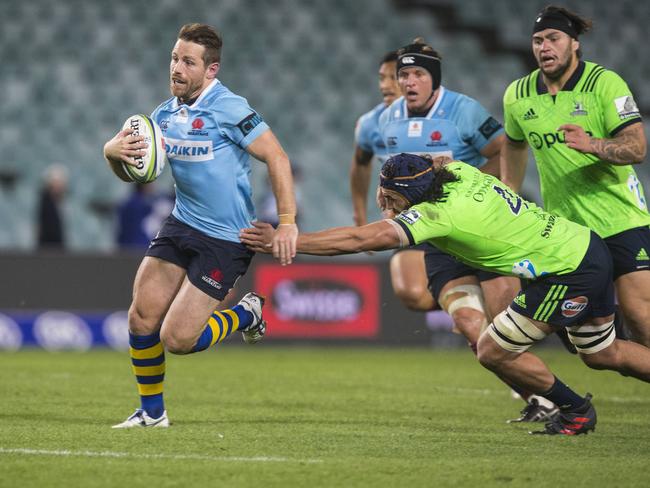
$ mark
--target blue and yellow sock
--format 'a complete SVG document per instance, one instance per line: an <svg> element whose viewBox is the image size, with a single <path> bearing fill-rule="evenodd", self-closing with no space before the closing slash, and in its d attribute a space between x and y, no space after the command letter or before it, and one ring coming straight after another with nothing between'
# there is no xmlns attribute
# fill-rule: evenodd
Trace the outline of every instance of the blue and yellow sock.
<svg viewBox="0 0 650 488"><path fill-rule="evenodd" d="M220 342L233 333L247 327L252 323L254 318L252 313L244 309L243 305L237 305L231 309L219 311L214 311L209 319L203 332L194 347L192 352L196 352L204 350L213 345Z"/></svg>
<svg viewBox="0 0 650 488"><path fill-rule="evenodd" d="M163 346L160 340L159 332L150 335L138 336L129 333L130 353L132 364L132 370L136 377L139 392L141 399L141 407L151 418L158 418L164 413L163 384L165 372L165 359Z"/></svg>

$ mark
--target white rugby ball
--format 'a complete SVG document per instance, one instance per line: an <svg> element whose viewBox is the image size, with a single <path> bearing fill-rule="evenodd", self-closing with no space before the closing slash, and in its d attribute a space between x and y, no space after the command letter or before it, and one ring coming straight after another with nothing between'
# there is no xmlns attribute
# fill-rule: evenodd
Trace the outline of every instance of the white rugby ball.
<svg viewBox="0 0 650 488"><path fill-rule="evenodd" d="M134 129L131 135L138 136L143 136L145 141L148 145L143 156L135 158L137 165L131 165L126 163L122 163L122 167L129 178L138 183L148 183L154 181L162 172L167 162L167 157L164 139L160 128L156 122L148 116L143 114L137 114L129 117L123 125L122 130L129 129Z"/></svg>

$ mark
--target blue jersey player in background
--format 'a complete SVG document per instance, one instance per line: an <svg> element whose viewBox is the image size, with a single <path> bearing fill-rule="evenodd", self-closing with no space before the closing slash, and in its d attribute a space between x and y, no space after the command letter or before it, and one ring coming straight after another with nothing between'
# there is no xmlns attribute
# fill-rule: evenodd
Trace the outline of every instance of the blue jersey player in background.
<svg viewBox="0 0 650 488"><path fill-rule="evenodd" d="M365 225L368 221L368 207L367 202L369 186L373 175L372 166L373 157L377 159L381 166L386 159L387 150L378 128L380 115L400 94L400 90L396 76L396 66L397 54L395 50L384 54L380 64L378 73L379 89L383 100L371 110L362 115L357 122L355 130L355 146L350 171L350 185L353 207L355 224L359 226ZM376 175L380 174L377 169Z"/></svg>
<svg viewBox="0 0 650 488"><path fill-rule="evenodd" d="M173 211L151 243L137 272L129 315L130 354L141 402L136 412L114 428L167 427L169 422L163 399L165 364L164 349L177 355L201 351L221 341L234 332L241 331L246 342L253 343L261 339L266 329L262 316L263 298L250 292L233 309L217 310L239 277L246 272L253 254L239 242L239 230L249 226L255 217L251 196L249 154L267 165L281 223L274 234L273 252L282 264L289 264L294 256L298 230L295 224L296 207L289 159L268 126L243 98L234 94L217 80L222 43L221 37L213 27L203 24L186 24L181 29L171 54L170 71L170 89L173 97L159 106L152 115L163 131L169 161L176 185L176 199ZM104 154L111 167L121 179L126 179L120 163L134 164L133 158L143 154L144 138L131 135L132 130L123 130L105 144Z"/></svg>
<svg viewBox="0 0 650 488"><path fill-rule="evenodd" d="M382 112L379 123L379 129L390 157L401 152L460 160L498 177L500 152L504 142L504 132L500 123L477 101L463 94L452 91L441 85L441 55L418 37L410 44L398 50L397 77L403 95ZM390 263L391 276L394 292L408 308L419 311L433 310L438 305L450 314L454 322L454 331L463 334L474 352L481 332L494 317L508 306L520 289L517 279L474 269L428 244L423 244L395 254ZM532 397L529 393L516 389L535 409L524 420L546 420L557 411L554 405L546 403L545 399Z"/></svg>

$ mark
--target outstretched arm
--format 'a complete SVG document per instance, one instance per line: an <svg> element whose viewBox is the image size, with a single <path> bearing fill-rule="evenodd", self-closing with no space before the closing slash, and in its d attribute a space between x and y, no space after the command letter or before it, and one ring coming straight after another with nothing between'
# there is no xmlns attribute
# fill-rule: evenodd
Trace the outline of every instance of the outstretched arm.
<svg viewBox="0 0 650 488"><path fill-rule="evenodd" d="M321 255L331 255L352 254L367 251L378 251L400 247L408 244L408 239L404 230L396 223L391 220L383 220L359 227L342 227L327 229L319 232L300 234L297 243L297 251L304 254ZM255 222L253 228L243 229L240 233L240 240L251 249L257 252L269 252L272 233L272 227L267 223Z"/></svg>
<svg viewBox="0 0 650 488"><path fill-rule="evenodd" d="M296 242L298 231L295 221L296 209L293 180L289 158L272 132L267 130L248 146L247 151L255 158L267 164L272 190L277 202L277 211L280 223L274 233L272 247L274 257L279 258L282 265L290 264L296 253Z"/></svg>

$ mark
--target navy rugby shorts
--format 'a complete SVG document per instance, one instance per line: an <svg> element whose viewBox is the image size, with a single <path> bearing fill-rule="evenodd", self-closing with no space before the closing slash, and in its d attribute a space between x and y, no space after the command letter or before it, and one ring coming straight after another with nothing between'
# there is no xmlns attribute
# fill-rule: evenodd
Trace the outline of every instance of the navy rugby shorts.
<svg viewBox="0 0 650 488"><path fill-rule="evenodd" d="M223 300L229 291L235 284L238 278L246 272L255 253L247 249L243 244L219 239L208 236L182 222L171 215L165 220L158 234L151 242L145 255L159 258L177 265L186 269L189 281L195 286L210 296L218 300Z"/></svg>
<svg viewBox="0 0 650 488"><path fill-rule="evenodd" d="M422 243L417 245L400 249L399 251L414 250L419 250L424 251L425 266L428 279L428 288L435 300L439 303L440 295L442 289L449 281L466 276L476 276L481 283L502 276L500 274L473 268L462 262L455 257L444 252L432 245L427 243Z"/></svg>
<svg viewBox="0 0 650 488"><path fill-rule="evenodd" d="M527 317L556 326L563 327L582 325L593 317L606 317L615 313L615 298L613 280L613 268L611 255L604 241L593 231L587 251L578 267L572 272L561 275L548 275L532 281L525 281L523 288L510 306L517 312Z"/></svg>
<svg viewBox="0 0 650 488"><path fill-rule="evenodd" d="M650 269L650 229L646 226L627 230L604 239L605 242L609 249L612 256L614 268L613 274L614 280L618 279L622 275L637 271Z"/></svg>

